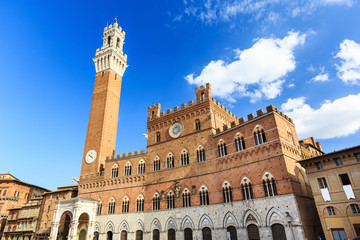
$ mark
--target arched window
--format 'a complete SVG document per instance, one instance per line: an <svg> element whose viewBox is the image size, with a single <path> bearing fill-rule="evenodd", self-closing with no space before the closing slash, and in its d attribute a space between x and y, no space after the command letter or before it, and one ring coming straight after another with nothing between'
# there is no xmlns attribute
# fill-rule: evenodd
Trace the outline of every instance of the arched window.
<svg viewBox="0 0 360 240"><path fill-rule="evenodd" d="M195 128L197 131L201 130L201 126L200 121L198 118L195 122Z"/></svg>
<svg viewBox="0 0 360 240"><path fill-rule="evenodd" d="M112 178L117 178L118 176L118 166L116 163L112 168Z"/></svg>
<svg viewBox="0 0 360 240"><path fill-rule="evenodd" d="M102 204L100 200L99 199L97 206L97 215L101 215L102 209Z"/></svg>
<svg viewBox="0 0 360 240"><path fill-rule="evenodd" d="M131 163L129 162L128 161L125 167L125 176L131 176Z"/></svg>
<svg viewBox="0 0 360 240"><path fill-rule="evenodd" d="M201 239L206 240L212 240L212 238L211 229L208 227L206 227L202 229L202 234L203 238Z"/></svg>
<svg viewBox="0 0 360 240"><path fill-rule="evenodd" d="M239 239L237 237L237 232L235 227L233 226L228 226L227 228L227 232L230 236L230 238L231 240L235 240Z"/></svg>
<svg viewBox="0 0 360 240"><path fill-rule="evenodd" d="M160 169L160 160L158 156L156 156L154 162L154 171L159 171Z"/></svg>
<svg viewBox="0 0 360 240"><path fill-rule="evenodd" d="M249 200L253 199L253 195L252 186L250 180L246 177L245 176L241 182L241 188L243 196L244 201L245 200Z"/></svg>
<svg viewBox="0 0 360 240"><path fill-rule="evenodd" d="M127 196L123 199L122 204L122 213L128 213L129 211L129 199Z"/></svg>
<svg viewBox="0 0 360 240"><path fill-rule="evenodd" d="M167 196L167 205L168 209L173 209L175 206L175 197L173 192L171 191L170 190Z"/></svg>
<svg viewBox="0 0 360 240"><path fill-rule="evenodd" d="M249 240L260 240L259 230L257 226L253 224L251 224L247 226L247 229Z"/></svg>
<svg viewBox="0 0 360 240"><path fill-rule="evenodd" d="M120 39L118 37L117 40L116 46L117 48L120 47Z"/></svg>
<svg viewBox="0 0 360 240"><path fill-rule="evenodd" d="M174 157L172 153L169 153L167 159L167 168L170 168L168 169L173 168L174 168Z"/></svg>
<svg viewBox="0 0 360 240"><path fill-rule="evenodd" d="M230 184L226 181L225 181L222 187L222 189L224 201L226 203L232 202L232 192Z"/></svg>
<svg viewBox="0 0 360 240"><path fill-rule="evenodd" d="M108 36L108 42L107 43L109 47L111 43L111 36Z"/></svg>
<svg viewBox="0 0 360 240"><path fill-rule="evenodd" d="M328 215L331 216L336 215L336 213L334 207L330 206L327 207Z"/></svg>
<svg viewBox="0 0 360 240"><path fill-rule="evenodd" d="M285 230L283 225L279 224L273 224L271 227L273 239L280 240L286 240L286 235Z"/></svg>
<svg viewBox="0 0 360 240"><path fill-rule="evenodd" d="M115 199L113 198L109 201L108 214L114 214L115 212Z"/></svg>
<svg viewBox="0 0 360 240"><path fill-rule="evenodd" d="M360 214L360 212L359 205L357 204L351 204L350 206L352 210L353 213L356 214Z"/></svg>
<svg viewBox="0 0 360 240"><path fill-rule="evenodd" d="M263 129L260 130L260 126L256 126L254 133L255 144L258 145L262 144L266 142L266 137L265 133Z"/></svg>
<svg viewBox="0 0 360 240"><path fill-rule="evenodd" d="M199 193L200 197L200 201L201 205L209 205L209 198L208 189L204 186L203 185L200 189Z"/></svg>
<svg viewBox="0 0 360 240"><path fill-rule="evenodd" d="M137 230L136 233L136 240L143 240L143 231L141 230Z"/></svg>
<svg viewBox="0 0 360 240"><path fill-rule="evenodd" d="M263 177L263 184L265 195L266 197L271 196L273 196L278 195L277 190L276 183L273 177L270 173L266 172Z"/></svg>
<svg viewBox="0 0 360 240"><path fill-rule="evenodd" d="M154 197L153 198L153 210L160 210L160 197L158 193L155 193Z"/></svg>
<svg viewBox="0 0 360 240"><path fill-rule="evenodd" d="M153 238L151 239L156 240L160 240L160 231L158 229L154 229L153 232Z"/></svg>
<svg viewBox="0 0 360 240"><path fill-rule="evenodd" d="M226 145L222 140L222 138L219 143L218 148L219 157L222 157L227 155L227 152Z"/></svg>
<svg viewBox="0 0 360 240"><path fill-rule="evenodd" d="M113 235L112 231L108 231L107 234L107 240L112 240L113 239Z"/></svg>
<svg viewBox="0 0 360 240"><path fill-rule="evenodd" d="M138 165L138 174L144 174L145 172L145 161L142 159L141 159Z"/></svg>
<svg viewBox="0 0 360 240"><path fill-rule="evenodd" d="M203 91L201 94L201 101L204 101L205 99L205 95Z"/></svg>
<svg viewBox="0 0 360 240"><path fill-rule="evenodd" d="M93 240L99 240L99 232L95 231L94 234Z"/></svg>
<svg viewBox="0 0 360 240"><path fill-rule="evenodd" d="M182 166L188 165L189 163L189 155L188 153L184 148L181 154L181 162Z"/></svg>
<svg viewBox="0 0 360 240"><path fill-rule="evenodd" d="M182 195L183 203L183 207L190 207L191 205L191 200L190 191L186 188L185 188Z"/></svg>
<svg viewBox="0 0 360 240"><path fill-rule="evenodd" d="M137 199L137 212L143 212L144 210L144 199L142 195L139 195Z"/></svg>
<svg viewBox="0 0 360 240"><path fill-rule="evenodd" d="M173 229L168 229L168 238L166 239L171 240L175 240L176 239L175 234L175 230Z"/></svg>
<svg viewBox="0 0 360 240"><path fill-rule="evenodd" d="M127 231L126 230L122 230L121 232L121 236L120 240L127 240Z"/></svg>
<svg viewBox="0 0 360 240"><path fill-rule="evenodd" d="M192 229L188 228L185 228L184 231L184 240L193 240L193 233Z"/></svg>
<svg viewBox="0 0 360 240"><path fill-rule="evenodd" d="M156 135L156 142L159 143L161 139L160 138L160 132L157 132Z"/></svg>
<svg viewBox="0 0 360 240"><path fill-rule="evenodd" d="M197 160L198 162L202 162L205 161L205 152L204 148L200 145L198 148L197 153Z"/></svg>
<svg viewBox="0 0 360 240"><path fill-rule="evenodd" d="M292 133L289 127L287 127L287 129L288 139L291 144L294 145L294 142Z"/></svg>
<svg viewBox="0 0 360 240"><path fill-rule="evenodd" d="M244 150L246 148L245 145L244 137L239 135L241 134L239 133L237 133L237 138L236 136L235 141L236 151L238 152Z"/></svg>

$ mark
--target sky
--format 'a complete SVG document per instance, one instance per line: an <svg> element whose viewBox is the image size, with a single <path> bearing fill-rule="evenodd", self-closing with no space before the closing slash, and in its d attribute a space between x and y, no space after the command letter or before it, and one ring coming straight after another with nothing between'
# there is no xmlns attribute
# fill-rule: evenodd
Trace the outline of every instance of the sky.
<svg viewBox="0 0 360 240"><path fill-rule="evenodd" d="M324 151L330 152L359 144L360 130L360 2L355 0L234 0L211 0L103 1L14 1L2 0L0 7L0 173L9 172L21 180L53 190L60 186L71 184L71 177L79 178L95 75L93 60L96 49L101 47L104 27L114 22L114 18L118 15L118 22L126 34L124 51L128 56L128 67L123 77L116 147L116 154L146 149L146 129L147 107L155 103L161 103L162 111L195 99L195 87L208 82L212 83L212 96L226 106L240 118L272 104L294 119L299 139L312 136L321 143Z"/></svg>

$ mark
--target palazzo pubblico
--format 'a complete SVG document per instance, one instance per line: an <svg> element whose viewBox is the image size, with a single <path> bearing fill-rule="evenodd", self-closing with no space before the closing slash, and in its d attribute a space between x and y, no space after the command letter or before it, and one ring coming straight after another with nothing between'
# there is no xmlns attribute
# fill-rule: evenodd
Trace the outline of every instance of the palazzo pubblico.
<svg viewBox="0 0 360 240"><path fill-rule="evenodd" d="M148 107L147 128L147 145L145 150L115 155L115 150L122 78L127 66L127 56L123 51L125 33L116 22L104 28L102 48L96 50L94 61L96 71L95 82L77 196L59 200L54 203L54 211L50 217L41 219L38 224L39 230L49 230L49 240L82 240L91 239L98 240L183 239L187 240L260 239L288 240L303 239L317 239L321 228L311 191L304 170L298 162L304 157L305 150L298 139L295 126L291 119L272 105L241 118L237 117L211 96L211 84L194 89L196 99L162 112L160 103ZM307 151L311 154L321 154L321 152ZM320 143L315 143L317 149L321 149Z"/></svg>

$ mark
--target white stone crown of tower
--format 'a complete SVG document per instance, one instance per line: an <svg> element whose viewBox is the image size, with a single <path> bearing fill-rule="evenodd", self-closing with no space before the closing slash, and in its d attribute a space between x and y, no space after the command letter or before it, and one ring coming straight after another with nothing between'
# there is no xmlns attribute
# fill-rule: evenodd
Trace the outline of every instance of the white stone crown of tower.
<svg viewBox="0 0 360 240"><path fill-rule="evenodd" d="M93 60L95 64L96 73L103 71L107 69L112 69L116 73L122 77L127 66L127 55L123 53L123 46L125 38L125 33L118 24L117 22L116 22L104 28L103 46L99 49L96 50L95 58Z"/></svg>

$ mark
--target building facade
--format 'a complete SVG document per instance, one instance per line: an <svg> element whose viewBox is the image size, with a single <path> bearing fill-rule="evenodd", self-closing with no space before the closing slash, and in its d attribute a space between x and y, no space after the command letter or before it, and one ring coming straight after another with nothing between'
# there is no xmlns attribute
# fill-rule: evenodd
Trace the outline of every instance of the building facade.
<svg viewBox="0 0 360 240"><path fill-rule="evenodd" d="M2 238L5 227L9 213L10 209L19 208L26 204L31 199L39 196L46 191L50 191L46 189L32 184L30 184L22 181L15 177L9 173L5 174L0 174L0 239Z"/></svg>
<svg viewBox="0 0 360 240"><path fill-rule="evenodd" d="M103 240L124 239L202 239L206 240L213 239L314 239L322 233L309 186L306 179L305 172L298 162L302 157L302 150L292 120L273 106L266 107L266 111L259 110L255 114L249 114L246 119L237 117L212 97L210 83L195 89L195 100L162 112L160 103L148 108L147 129L147 148L143 150L115 155L115 147L122 77L127 66L127 56L123 52L125 33L116 23L104 28L103 47L97 50L94 60L96 72L94 88L81 171L78 197L59 201L56 206L51 227L50 239L98 239Z"/></svg>
<svg viewBox="0 0 360 240"><path fill-rule="evenodd" d="M357 236L360 236L360 160L360 146L356 146L351 148L345 149L303 160L300 163L306 170L308 176L318 212L326 239L339 240L348 239L352 239Z"/></svg>

